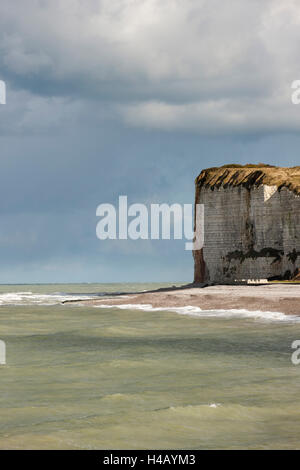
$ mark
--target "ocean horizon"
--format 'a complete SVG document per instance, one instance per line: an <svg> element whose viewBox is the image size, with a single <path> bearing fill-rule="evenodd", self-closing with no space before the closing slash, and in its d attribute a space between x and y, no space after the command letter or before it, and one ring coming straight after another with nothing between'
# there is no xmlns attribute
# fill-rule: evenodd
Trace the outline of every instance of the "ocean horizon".
<svg viewBox="0 0 300 470"><path fill-rule="evenodd" d="M246 310L216 312L174 311L138 305L96 307L60 302L70 300L164 287L168 284L121 284L84 284L28 285L25 290L16 285L12 288L0 287L1 340L6 344L6 365L0 366L1 382L0 407L0 449L7 449L225 449L295 449L299 447L300 417L296 406L299 390L299 368L291 363L291 343L300 333L299 317L268 317L260 311L251 316Z"/></svg>

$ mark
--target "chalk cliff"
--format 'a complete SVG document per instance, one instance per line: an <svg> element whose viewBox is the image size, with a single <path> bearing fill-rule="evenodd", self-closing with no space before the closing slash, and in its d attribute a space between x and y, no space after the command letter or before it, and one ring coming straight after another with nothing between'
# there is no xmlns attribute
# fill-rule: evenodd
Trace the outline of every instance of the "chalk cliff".
<svg viewBox="0 0 300 470"><path fill-rule="evenodd" d="M195 204L204 204L204 246L202 250L194 251L194 282L231 282L249 279L292 279L300 272L300 166L292 168L281 168L261 164L259 165L226 165L222 167L203 170L196 179ZM199 233L202 228L196 226L195 230Z"/></svg>

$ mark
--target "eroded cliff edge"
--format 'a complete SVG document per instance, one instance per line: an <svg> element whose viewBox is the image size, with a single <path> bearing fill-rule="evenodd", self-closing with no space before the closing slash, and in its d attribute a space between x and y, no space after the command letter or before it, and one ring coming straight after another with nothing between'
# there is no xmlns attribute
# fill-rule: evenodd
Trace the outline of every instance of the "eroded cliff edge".
<svg viewBox="0 0 300 470"><path fill-rule="evenodd" d="M223 283L239 281L247 279L291 279L299 273L300 263L300 167L284 168L261 164L259 165L228 165L218 168L204 169L196 179L195 204L204 204L204 246L202 250L194 251L194 282L210 282ZM196 232L203 228L195 226Z"/></svg>

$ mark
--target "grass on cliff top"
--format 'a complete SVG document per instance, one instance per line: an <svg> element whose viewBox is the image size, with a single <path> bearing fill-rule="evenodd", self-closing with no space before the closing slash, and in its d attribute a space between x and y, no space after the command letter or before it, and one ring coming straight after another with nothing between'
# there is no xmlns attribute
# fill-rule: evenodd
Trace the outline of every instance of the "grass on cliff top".
<svg viewBox="0 0 300 470"><path fill-rule="evenodd" d="M266 164L261 163L257 164L249 164L245 165L231 164L224 165L220 167L214 167L203 170L196 179L196 184L200 189L202 186L209 187L212 189L221 187L236 186L243 186L249 188L262 185L263 184L272 186L276 186L280 189L285 187L299 195L300 195L300 166L289 168L272 166Z"/></svg>

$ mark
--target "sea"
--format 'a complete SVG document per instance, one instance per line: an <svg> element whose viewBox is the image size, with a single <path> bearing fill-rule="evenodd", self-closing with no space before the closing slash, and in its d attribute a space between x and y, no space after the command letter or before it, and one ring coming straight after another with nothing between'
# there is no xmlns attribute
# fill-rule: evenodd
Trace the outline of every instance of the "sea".
<svg viewBox="0 0 300 470"><path fill-rule="evenodd" d="M245 310L225 311L206 311L188 306L180 309L154 309L149 305L138 305L112 306L104 308L62 302L70 300L95 298L119 293L143 291L166 286L166 284L53 284L49 285L0 285L0 340L6 344L6 364L0 365L0 449L256 449L300 449L300 366L292 362L293 342L300 339L300 317L289 317L279 313L249 312Z"/></svg>

